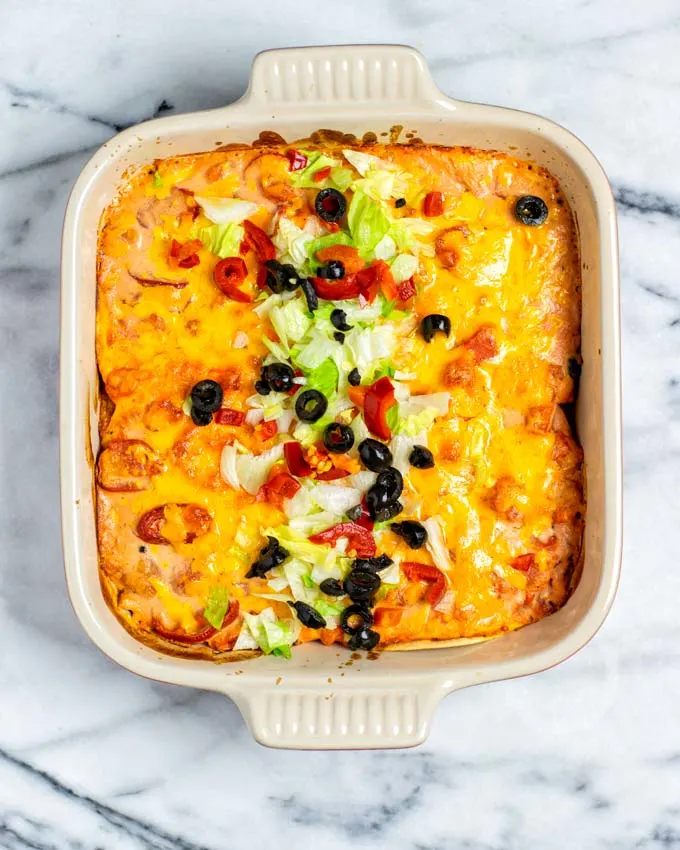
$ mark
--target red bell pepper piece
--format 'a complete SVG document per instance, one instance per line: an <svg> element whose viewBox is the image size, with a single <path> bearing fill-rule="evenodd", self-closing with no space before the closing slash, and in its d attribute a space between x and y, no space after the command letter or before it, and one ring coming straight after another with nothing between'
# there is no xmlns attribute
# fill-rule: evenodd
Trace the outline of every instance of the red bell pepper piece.
<svg viewBox="0 0 680 850"><path fill-rule="evenodd" d="M284 456L290 472L298 477L305 477L310 476L313 470L311 466L304 457L303 447L299 442L293 441L284 442Z"/></svg>
<svg viewBox="0 0 680 850"><path fill-rule="evenodd" d="M353 522L342 522L308 538L314 544L333 544L342 537L348 538L348 550L353 549L359 558L367 558L374 557L376 553L376 545L373 536L369 530Z"/></svg>
<svg viewBox="0 0 680 850"><path fill-rule="evenodd" d="M350 472L347 470L334 467L325 472L317 473L316 480L326 481L337 480L349 476Z"/></svg>
<svg viewBox="0 0 680 850"><path fill-rule="evenodd" d="M324 181L329 176L331 171L331 167L327 166L316 171L313 175L313 181L320 183Z"/></svg>
<svg viewBox="0 0 680 850"><path fill-rule="evenodd" d="M213 274L214 281L220 290L228 297L236 301L247 303L253 300L252 295L243 291L238 288L245 280L247 276L247 268L244 260L240 257L229 257L219 261L215 267Z"/></svg>
<svg viewBox="0 0 680 850"><path fill-rule="evenodd" d="M245 234L245 240L252 249L260 263L275 259L276 255L276 249L270 237L260 228L246 219L243 223Z"/></svg>
<svg viewBox="0 0 680 850"><path fill-rule="evenodd" d="M276 422L272 420L273 421L262 422L257 425L256 428L262 440L267 440L273 437L277 432L277 426Z"/></svg>
<svg viewBox="0 0 680 850"><path fill-rule="evenodd" d="M431 565L414 562L403 562L401 566L404 573L410 581L425 582L429 587L424 598L428 603L434 606L442 599L446 591L446 579L443 573L437 568Z"/></svg>
<svg viewBox="0 0 680 850"><path fill-rule="evenodd" d="M292 477L289 473L281 472L276 475L269 481L262 488L267 498L271 501L279 502L284 499L290 499L300 490L301 484Z"/></svg>
<svg viewBox="0 0 680 850"><path fill-rule="evenodd" d="M387 412L395 403L394 389L388 377L382 377L367 389L364 399L364 416L366 425L371 432L384 441L391 439L391 431L387 422Z"/></svg>
<svg viewBox="0 0 680 850"><path fill-rule="evenodd" d="M292 171L302 170L307 166L308 160L307 156L295 149L291 149L285 152L289 162L289 170Z"/></svg>
<svg viewBox="0 0 680 850"><path fill-rule="evenodd" d="M442 192L434 191L428 193L425 197L423 204L423 212L426 217L434 217L442 215L444 210L444 198Z"/></svg>
<svg viewBox="0 0 680 850"><path fill-rule="evenodd" d="M361 291L360 283L356 279L355 275L336 280L329 280L315 277L311 279L313 287L320 298L331 301L343 300L357 297Z"/></svg>
<svg viewBox="0 0 680 850"><path fill-rule="evenodd" d="M398 296L400 300L405 301L412 297L416 294L416 287L412 277L409 279L397 285Z"/></svg>
<svg viewBox="0 0 680 850"><path fill-rule="evenodd" d="M361 514L358 519L354 520L356 524L370 531L372 531L374 527L374 522L371 518L368 509L365 494L361 501Z"/></svg>
<svg viewBox="0 0 680 850"><path fill-rule="evenodd" d="M228 408L220 408L215 413L213 417L214 422L218 424L239 426L244 422L245 416L243 412Z"/></svg>

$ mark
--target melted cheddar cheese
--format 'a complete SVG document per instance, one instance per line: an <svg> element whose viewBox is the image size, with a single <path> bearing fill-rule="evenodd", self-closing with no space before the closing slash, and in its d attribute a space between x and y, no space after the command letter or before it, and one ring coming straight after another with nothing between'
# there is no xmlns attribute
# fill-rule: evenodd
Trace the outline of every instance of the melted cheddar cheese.
<svg viewBox="0 0 680 850"><path fill-rule="evenodd" d="M580 289L578 247L571 213L554 178L544 170L506 154L459 148L311 145L294 148L243 148L160 160L130 177L104 215L100 229L96 344L103 389L97 474L99 553L103 590L114 611L133 635L165 651L222 659L237 657L238 649L287 652L288 644L315 639L367 648L380 637L380 646L489 637L535 621L560 607L568 597L580 559L583 519L582 456L561 406L572 402L579 365ZM360 539L346 533L307 552L303 544L321 530L314 522L348 523L342 490L363 495L374 485L357 454L357 443L376 430L363 406L381 375L395 393L388 444L401 454L401 511L369 532L375 551L393 560L370 600L369 637L355 640L339 627L350 598L327 595L318 587L324 575L342 583L352 571ZM361 296L334 300L331 307L352 310L346 340L335 340L325 299L312 312L301 289L273 295L264 284L263 251L243 230L249 221L276 249L276 260L294 264L297 277L318 280L319 259L308 252L313 240L342 241L361 267ZM322 427L299 422L292 392L262 418L268 400L254 390L264 365L285 358L301 382L317 381L310 340L316 332L332 363L327 420L351 425L358 437L349 453L325 452ZM194 424L190 390L206 378L219 384L234 424ZM316 215L315 198L324 187L341 191L350 209L336 224ZM548 207L547 221L536 226L523 224L514 211L519 196L539 196ZM284 340L271 310L294 302L304 330ZM244 265L236 296L216 284L225 256L240 257ZM252 566L272 534L289 559L254 576ZM425 525L429 541L415 550L389 527L408 518ZM313 474L297 475L285 458L283 443L298 441ZM424 339L422 320L433 313L447 318L451 331ZM435 467L420 469L406 461L415 442L431 451ZM348 386L347 372L361 361L361 387ZM255 492L260 460L273 455ZM227 255L218 238L237 240ZM323 469L345 476L323 482ZM398 279L402 268L413 269L410 279Z"/></svg>

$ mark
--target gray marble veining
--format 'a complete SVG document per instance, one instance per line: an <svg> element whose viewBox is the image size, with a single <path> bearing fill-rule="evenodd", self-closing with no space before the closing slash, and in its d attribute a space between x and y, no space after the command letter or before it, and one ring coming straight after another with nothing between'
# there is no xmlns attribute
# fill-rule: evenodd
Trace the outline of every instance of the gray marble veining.
<svg viewBox="0 0 680 850"><path fill-rule="evenodd" d="M5 850L237 850L278 846L407 850L645 850L680 847L680 567L680 487L680 172L676 160L680 130L680 7L677 0L526 0L522 4L501 0L379 0L326 5L166 0L52 3L27 0L5 5L0 38L0 399L0 849ZM441 87L454 96L528 109L562 122L593 148L612 178L620 213L624 357L626 525L623 580L611 618L590 646L559 668L531 678L458 692L440 707L429 742L414 752L300 753L267 751L253 743L235 707L222 697L146 682L114 666L82 634L67 601L62 573L57 493L56 401L59 239L64 206L70 187L92 150L121 128L168 110L185 111L222 105L244 91L251 57L265 47L324 42L409 42L424 52Z"/></svg>

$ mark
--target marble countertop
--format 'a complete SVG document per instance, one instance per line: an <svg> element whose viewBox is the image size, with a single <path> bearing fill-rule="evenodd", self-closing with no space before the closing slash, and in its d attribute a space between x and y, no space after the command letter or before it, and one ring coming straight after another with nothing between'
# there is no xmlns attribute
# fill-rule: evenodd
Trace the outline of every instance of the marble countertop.
<svg viewBox="0 0 680 850"><path fill-rule="evenodd" d="M618 850L680 847L680 570L674 552L680 540L680 281L680 172L677 165L680 91L680 7L677 0L524 0L456 0L348 0L341 4L148 0L107 2L26 0L4 6L0 51L0 557L0 842L1 850L225 850L279 846L408 850ZM299 753L267 750L253 743L236 708L221 696L147 682L113 665L89 642L75 620L66 596L61 560L57 484L57 383L59 239L64 207L70 188L92 150L120 129L166 109L185 111L225 104L245 90L250 59L263 47L325 42L410 42L426 55L439 85L453 96L535 110L569 127L597 153L614 184L620 211L624 356L626 529L623 578L614 610L596 639L574 658L548 673L456 693L439 708L429 742L410 752Z"/></svg>

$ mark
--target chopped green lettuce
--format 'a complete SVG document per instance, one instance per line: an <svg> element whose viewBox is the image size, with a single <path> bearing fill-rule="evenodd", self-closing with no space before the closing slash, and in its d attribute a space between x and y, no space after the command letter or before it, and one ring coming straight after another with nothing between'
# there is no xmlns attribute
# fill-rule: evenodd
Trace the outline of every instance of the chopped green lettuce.
<svg viewBox="0 0 680 850"><path fill-rule="evenodd" d="M291 649L289 645L281 645L283 646L278 646L272 649L272 655L279 657L283 657L289 660L292 658L292 653Z"/></svg>
<svg viewBox="0 0 680 850"><path fill-rule="evenodd" d="M291 183L297 188L318 188L321 184L313 179L317 171L330 166L332 169L340 165L340 161L329 156L319 151L301 151L307 158L307 165L302 169L290 173L290 177Z"/></svg>
<svg viewBox="0 0 680 850"><path fill-rule="evenodd" d="M348 209L347 218L348 226L354 243L363 259L372 260L375 256L375 248L388 233L391 227L390 221L380 204L373 200L362 191L356 190Z"/></svg>
<svg viewBox="0 0 680 850"><path fill-rule="evenodd" d="M396 431L398 427L399 423L399 407L396 403L387 410L386 416L386 420L389 427L392 432Z"/></svg>
<svg viewBox="0 0 680 850"><path fill-rule="evenodd" d="M391 270L395 283L399 284L411 278L418 271L418 262L417 258L410 254L398 254L391 263Z"/></svg>
<svg viewBox="0 0 680 850"><path fill-rule="evenodd" d="M223 587L212 587L209 593L204 610L204 616L208 623L216 629L220 629L229 606L229 592L227 588Z"/></svg>
<svg viewBox="0 0 680 850"><path fill-rule="evenodd" d="M279 260L283 263L291 263L301 274L307 274L309 270L309 260L307 250L307 246L316 239L307 228L301 229L285 216L280 216L277 229L272 241L276 247Z"/></svg>
<svg viewBox="0 0 680 850"><path fill-rule="evenodd" d="M346 191L354 180L354 175L350 169L339 166L332 169L330 175L330 181L336 189L342 192Z"/></svg>
<svg viewBox="0 0 680 850"><path fill-rule="evenodd" d="M271 309L269 317L283 345L287 346L290 342L298 343L305 335L311 326L311 321L308 317L305 303L299 298L287 300L283 305Z"/></svg>
<svg viewBox="0 0 680 850"><path fill-rule="evenodd" d="M223 225L215 224L200 228L198 235L205 248L212 253L222 258L237 256L241 242L244 237L244 230L241 224L233 221Z"/></svg>
<svg viewBox="0 0 680 850"><path fill-rule="evenodd" d="M153 182L154 188L159 189L164 187L164 183L160 173L156 170L153 176Z"/></svg>
<svg viewBox="0 0 680 850"><path fill-rule="evenodd" d="M314 389L320 391L326 398L330 398L336 391L339 375L338 367L333 359L327 358L307 375L307 383L304 389Z"/></svg>

